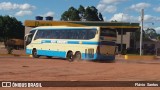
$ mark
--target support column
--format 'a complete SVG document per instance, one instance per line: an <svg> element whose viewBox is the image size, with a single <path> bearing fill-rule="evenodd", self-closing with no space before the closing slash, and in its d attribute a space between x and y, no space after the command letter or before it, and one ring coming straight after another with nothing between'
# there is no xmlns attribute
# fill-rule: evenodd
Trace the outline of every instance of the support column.
<svg viewBox="0 0 160 90"><path fill-rule="evenodd" d="M123 29L121 29L121 54L123 50Z"/></svg>

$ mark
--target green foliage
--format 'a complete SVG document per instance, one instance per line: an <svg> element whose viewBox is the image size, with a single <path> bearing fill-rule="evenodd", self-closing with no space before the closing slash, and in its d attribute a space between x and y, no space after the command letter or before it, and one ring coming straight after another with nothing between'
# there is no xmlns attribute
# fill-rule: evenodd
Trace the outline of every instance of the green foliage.
<svg viewBox="0 0 160 90"><path fill-rule="evenodd" d="M65 11L61 16L61 20L66 21L70 20L69 19L69 15L68 11Z"/></svg>
<svg viewBox="0 0 160 90"><path fill-rule="evenodd" d="M98 13L98 10L93 6L89 7L89 6L85 9L81 4L79 8L78 9L78 11L76 8L72 7L69 8L67 12L66 10L61 16L61 20L64 21L84 21L82 20L91 21L103 21L103 17L101 13Z"/></svg>
<svg viewBox="0 0 160 90"><path fill-rule="evenodd" d="M151 28L149 28L144 32L146 33L146 37L150 39L157 39L158 34L157 34L155 29Z"/></svg>
<svg viewBox="0 0 160 90"><path fill-rule="evenodd" d="M79 12L78 10L73 7L71 7L68 9L69 19L71 21L80 21Z"/></svg>
<svg viewBox="0 0 160 90"><path fill-rule="evenodd" d="M2 39L3 37L3 41L7 41L5 40L13 38L23 39L24 35L24 27L20 21L18 21L15 17L5 16L0 16L0 38Z"/></svg>
<svg viewBox="0 0 160 90"><path fill-rule="evenodd" d="M101 13L99 13L99 17L100 21L104 21L103 17Z"/></svg>
<svg viewBox="0 0 160 90"><path fill-rule="evenodd" d="M85 9L81 4L79 8L80 9L78 9L81 20L82 19L84 18Z"/></svg>
<svg viewBox="0 0 160 90"><path fill-rule="evenodd" d="M88 8L87 6L86 11L84 15L85 19L88 21L100 21L98 15L98 10L93 6L89 7Z"/></svg>

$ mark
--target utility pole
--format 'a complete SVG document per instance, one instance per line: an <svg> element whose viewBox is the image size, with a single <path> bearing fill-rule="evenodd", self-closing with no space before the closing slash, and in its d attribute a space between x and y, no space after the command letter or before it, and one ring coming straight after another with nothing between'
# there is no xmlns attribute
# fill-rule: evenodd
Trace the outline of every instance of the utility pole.
<svg viewBox="0 0 160 90"><path fill-rule="evenodd" d="M143 43L142 45L143 37L143 26L144 14L144 9L142 9L141 12L141 28L140 41L140 57L142 54L142 47Z"/></svg>
<svg viewBox="0 0 160 90"><path fill-rule="evenodd" d="M122 55L123 47L123 27L121 29L121 53ZM122 16L121 22L123 23L123 13ZM121 25L123 26L123 24Z"/></svg>

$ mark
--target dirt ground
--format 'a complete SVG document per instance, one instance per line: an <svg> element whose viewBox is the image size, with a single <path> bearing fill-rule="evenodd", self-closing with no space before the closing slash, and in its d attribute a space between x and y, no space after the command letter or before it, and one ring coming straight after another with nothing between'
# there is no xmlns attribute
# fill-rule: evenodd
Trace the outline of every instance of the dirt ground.
<svg viewBox="0 0 160 90"><path fill-rule="evenodd" d="M95 62L87 61L73 62L69 62L63 59L59 59L55 58L49 59L45 57L42 57L38 59L34 59L30 57L26 56L2 56L1 54L0 59L0 81L160 81L160 59L154 60L148 60L144 61L140 60L128 60L128 61L121 58L117 58L115 63L109 63ZM160 88L153 88L127 87L119 87L121 88L115 87L75 87L77 88L71 87L52 87L50 88L24 88L22 89L24 90L28 89L31 90L56 90L82 90L80 89L87 90L116 90L159 90ZM0 90L17 90L22 88L0 88Z"/></svg>

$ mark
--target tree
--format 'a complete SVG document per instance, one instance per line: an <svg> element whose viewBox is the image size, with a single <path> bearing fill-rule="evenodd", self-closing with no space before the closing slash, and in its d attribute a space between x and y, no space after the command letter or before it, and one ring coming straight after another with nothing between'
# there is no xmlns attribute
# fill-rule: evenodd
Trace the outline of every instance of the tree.
<svg viewBox="0 0 160 90"><path fill-rule="evenodd" d="M84 15L87 22L88 21L100 21L99 17L98 16L98 10L93 6L89 7L87 7Z"/></svg>
<svg viewBox="0 0 160 90"><path fill-rule="evenodd" d="M69 21L80 21L80 18L78 10L73 7L70 7L68 10L69 17Z"/></svg>
<svg viewBox="0 0 160 90"><path fill-rule="evenodd" d="M84 18L85 9L81 4L78 10L79 11L79 15L82 21Z"/></svg>
<svg viewBox="0 0 160 90"><path fill-rule="evenodd" d="M79 8L78 9L78 11L76 8L72 7L69 8L67 12L66 10L61 16L61 20L64 21L84 21L82 20L91 21L103 21L103 17L101 13L98 13L98 10L93 6L89 7L89 6L85 9L81 4Z"/></svg>
<svg viewBox="0 0 160 90"><path fill-rule="evenodd" d="M99 17L100 21L104 21L103 17L101 13L99 13Z"/></svg>
<svg viewBox="0 0 160 90"><path fill-rule="evenodd" d="M3 24L4 20L3 22L3 16L0 16L0 41L3 41L4 35L4 22Z"/></svg>
<svg viewBox="0 0 160 90"><path fill-rule="evenodd" d="M157 39L157 35L156 30L152 28L148 28L145 32L146 33L146 37L153 40L153 39Z"/></svg>
<svg viewBox="0 0 160 90"><path fill-rule="evenodd" d="M23 24L14 17L6 16L0 16L0 35L1 41L5 41L12 38L23 39L24 37L24 28Z"/></svg>
<svg viewBox="0 0 160 90"><path fill-rule="evenodd" d="M69 19L69 15L68 11L65 11L61 16L61 20L64 21L68 21Z"/></svg>
<svg viewBox="0 0 160 90"><path fill-rule="evenodd" d="M61 20L64 21L80 21L79 11L73 7L70 7L67 12L66 10L61 16Z"/></svg>

